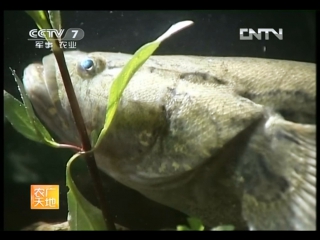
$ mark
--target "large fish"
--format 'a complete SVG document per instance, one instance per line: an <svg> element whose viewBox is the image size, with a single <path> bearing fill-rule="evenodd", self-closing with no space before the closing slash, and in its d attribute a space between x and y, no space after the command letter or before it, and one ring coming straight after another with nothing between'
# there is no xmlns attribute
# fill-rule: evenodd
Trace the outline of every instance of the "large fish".
<svg viewBox="0 0 320 240"><path fill-rule="evenodd" d="M315 113L316 83L315 64L282 60L228 57L166 56L152 56L133 77L124 92L114 120L107 135L95 154L98 166L104 172L125 185L136 190L153 200L201 219L206 226L212 227L222 224L234 224L238 230L247 227L252 230L312 230L316 228L316 136ZM101 130L105 119L108 96L112 82L132 55L119 53L65 51L65 58L89 135L95 130ZM43 58L42 64L31 64L24 71L24 85L37 113L47 126L65 143L81 145L55 58L52 54Z"/></svg>

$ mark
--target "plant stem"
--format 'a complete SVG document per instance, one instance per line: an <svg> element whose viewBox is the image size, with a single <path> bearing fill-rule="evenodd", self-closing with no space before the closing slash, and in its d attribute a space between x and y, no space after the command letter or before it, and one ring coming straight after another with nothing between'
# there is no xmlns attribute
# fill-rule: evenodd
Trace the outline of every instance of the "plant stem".
<svg viewBox="0 0 320 240"><path fill-rule="evenodd" d="M76 126L78 130L82 144L82 147L85 152L90 151L92 147L87 133L83 118L81 112L68 71L62 49L58 47L53 47L53 52L59 67L62 78L70 105ZM103 189L101 180L100 176L93 153L92 152L84 155L93 183L94 189L99 202L104 219L106 226L108 230L116 230L114 223L112 214L108 211L107 202L103 193ZM59 46L59 41L55 39L56 43L56 46Z"/></svg>

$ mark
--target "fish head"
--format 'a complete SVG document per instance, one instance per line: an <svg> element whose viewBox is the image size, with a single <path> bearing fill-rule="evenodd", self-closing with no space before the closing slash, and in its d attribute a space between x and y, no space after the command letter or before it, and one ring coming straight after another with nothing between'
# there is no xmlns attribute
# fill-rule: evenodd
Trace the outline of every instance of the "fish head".
<svg viewBox="0 0 320 240"><path fill-rule="evenodd" d="M75 94L81 110L82 115L86 125L89 136L94 129L102 129L108 100L109 90L113 80L121 70L126 59L121 59L117 62L112 55L113 62L105 53L88 53L77 51L70 51L64 53L66 63ZM36 111L36 112L54 134L58 136L62 142L79 145L80 143L80 138L77 131L61 74L54 53L44 57L41 63L33 63L26 67L24 71L23 82L27 93Z"/></svg>

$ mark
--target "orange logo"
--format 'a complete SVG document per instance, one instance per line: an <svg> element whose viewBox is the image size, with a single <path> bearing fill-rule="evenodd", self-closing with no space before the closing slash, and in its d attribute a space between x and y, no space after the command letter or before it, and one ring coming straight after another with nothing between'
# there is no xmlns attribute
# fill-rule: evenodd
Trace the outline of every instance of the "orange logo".
<svg viewBox="0 0 320 240"><path fill-rule="evenodd" d="M30 191L31 201L31 209L59 209L59 185L31 185Z"/></svg>

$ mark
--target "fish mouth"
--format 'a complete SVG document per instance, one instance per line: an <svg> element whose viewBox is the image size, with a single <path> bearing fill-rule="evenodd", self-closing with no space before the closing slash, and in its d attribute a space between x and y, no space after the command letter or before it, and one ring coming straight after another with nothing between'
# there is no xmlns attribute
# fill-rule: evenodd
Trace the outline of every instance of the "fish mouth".
<svg viewBox="0 0 320 240"><path fill-rule="evenodd" d="M70 110L70 106L63 103L59 97L59 86L56 75L56 61L52 53L51 55L44 57L42 63L36 63L28 65L24 70L23 83L27 94L34 108L36 113L40 119L48 129L51 132L64 143L73 144L79 144L79 137L74 125L73 117Z"/></svg>

